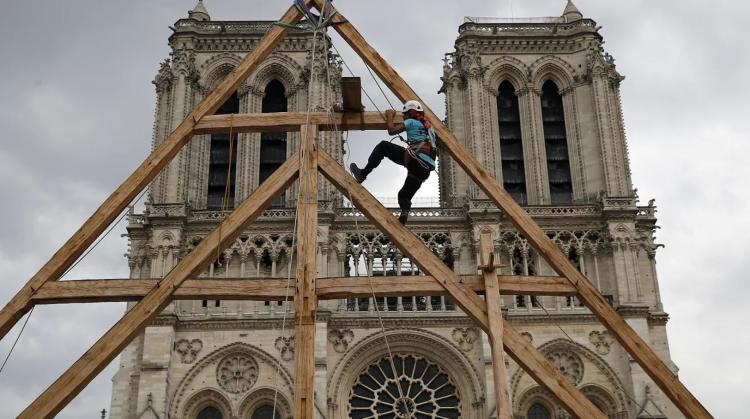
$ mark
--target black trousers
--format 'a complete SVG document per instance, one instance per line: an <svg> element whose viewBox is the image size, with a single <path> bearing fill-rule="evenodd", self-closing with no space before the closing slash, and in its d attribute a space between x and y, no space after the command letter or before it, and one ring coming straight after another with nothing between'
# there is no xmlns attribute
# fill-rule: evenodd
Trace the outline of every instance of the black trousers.
<svg viewBox="0 0 750 419"><path fill-rule="evenodd" d="M387 141L381 141L373 150L363 171L363 175L367 176L382 162L383 158L387 158L397 164L406 168L408 172L404 185L398 193L398 200L399 206L402 211L409 211L412 205L411 201L413 197L419 189L424 181L428 179L431 171L423 166L416 160L408 155L405 148Z"/></svg>

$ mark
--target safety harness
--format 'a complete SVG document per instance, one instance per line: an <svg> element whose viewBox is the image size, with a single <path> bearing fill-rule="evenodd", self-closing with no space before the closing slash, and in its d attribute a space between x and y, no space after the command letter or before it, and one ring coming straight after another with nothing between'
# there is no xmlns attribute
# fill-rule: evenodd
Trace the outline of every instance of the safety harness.
<svg viewBox="0 0 750 419"><path fill-rule="evenodd" d="M429 138L428 140L415 141L411 142L402 138L401 139L407 144L406 151L408 157L414 159L423 167L431 171L435 170L437 157L437 138L433 128L425 129Z"/></svg>

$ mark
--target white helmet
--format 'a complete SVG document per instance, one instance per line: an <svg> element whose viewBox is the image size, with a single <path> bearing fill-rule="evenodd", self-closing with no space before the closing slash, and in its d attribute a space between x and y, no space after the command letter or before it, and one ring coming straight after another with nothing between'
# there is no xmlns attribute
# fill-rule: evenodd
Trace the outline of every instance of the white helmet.
<svg viewBox="0 0 750 419"><path fill-rule="evenodd" d="M414 110L420 112L424 112L423 108L420 102L419 102L415 100L410 100L405 103L403 109L404 113L410 110Z"/></svg>

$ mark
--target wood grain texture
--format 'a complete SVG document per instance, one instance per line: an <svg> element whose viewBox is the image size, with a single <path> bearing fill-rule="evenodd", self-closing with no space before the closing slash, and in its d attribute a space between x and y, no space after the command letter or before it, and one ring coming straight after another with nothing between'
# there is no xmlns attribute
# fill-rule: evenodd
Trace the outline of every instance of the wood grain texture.
<svg viewBox="0 0 750 419"><path fill-rule="evenodd" d="M35 305L139 301L158 284L158 279L89 279L85 280L55 281L46 283L31 299ZM286 281L272 278L239 278L211 279L188 279L173 293L172 300L188 300L211 299L257 301L284 301L286 294ZM565 279L557 277L498 276L499 293L507 295L575 296L578 292ZM390 276L372 278L375 297L419 296L447 296L447 291L430 276ZM334 277L316 279L316 292L318 299L323 300L371 297L371 291L367 277ZM459 283L479 294L485 294L484 278L476 275L459 275Z"/></svg>
<svg viewBox="0 0 750 419"><path fill-rule="evenodd" d="M315 321L317 308L316 281L317 271L318 189L318 157L317 142L318 132L317 125L301 126L301 163L297 209L298 213L296 253L296 282L294 298L295 312L295 413L294 418L314 419L315 337L316 328Z"/></svg>
<svg viewBox="0 0 750 419"><path fill-rule="evenodd" d="M169 303L174 292L186 279L197 276L216 256L217 248L221 251L236 240L249 223L256 219L297 177L299 164L296 154L275 172L246 200L233 212L186 257L182 260L142 300L133 307L74 364L24 411L19 417L24 419L53 417L123 350L126 345L150 323Z"/></svg>
<svg viewBox="0 0 750 419"><path fill-rule="evenodd" d="M512 410L508 388L509 384L504 358L503 341L503 319L501 309L501 302L497 276L494 261L494 248L491 234L483 233L480 238L480 260L483 267L482 271L486 292L485 299L487 307L489 326L489 335L493 366L494 389L498 419L512 419Z"/></svg>
<svg viewBox="0 0 750 419"><path fill-rule="evenodd" d="M301 126L307 122L308 118L307 112L282 112L280 113L217 115L206 116L197 123L194 130L195 134L203 134L226 133L231 126L233 131L238 133L255 132L298 132ZM328 131L337 130L342 131L365 130L386 130L387 128L384 115L378 112L345 113L335 113L332 123L330 115L324 112L311 112L309 116L310 124L318 125L319 131ZM394 121L403 123L403 115L397 115Z"/></svg>
<svg viewBox="0 0 750 419"><path fill-rule="evenodd" d="M433 125L440 139L442 149L446 150L493 202L504 211L508 218L558 274L568 279L579 289L580 299L595 315L662 390L686 416L698 418L712 418L710 414L684 385L677 378L645 341L620 317L595 288L570 262L532 219L507 193L487 171L483 169L476 159L465 150L452 132L384 59L370 46L356 29L343 15L339 14L334 18L338 24L333 27L351 47L368 65L400 100L419 100L425 108L425 114ZM315 0L316 5L320 5L322 0Z"/></svg>
<svg viewBox="0 0 750 419"><path fill-rule="evenodd" d="M451 297L463 310L470 317L487 333L490 327L485 303L475 292L460 283L460 278L451 270L415 235L408 230L366 190L359 184L331 157L323 151L319 151L319 163L321 171L327 179L353 201L372 223L390 238L393 243L425 272L430 275L449 293ZM576 417L606 419L606 415L602 413L579 391L574 387L539 353L532 347L533 354L526 353L529 345L520 345L519 341L527 342L514 329L509 328L507 321L504 325L504 340L510 340L506 344L509 352L528 373L533 373L540 383L557 396L561 404Z"/></svg>
<svg viewBox="0 0 750 419"><path fill-rule="evenodd" d="M216 111L262 62L286 35L287 30L278 25L273 27L237 68L210 94L187 117L104 202L94 213L10 301L0 312L0 339L2 339L18 320L31 308L30 298L45 282L58 280L63 274L104 231L173 158L192 137L195 123L203 117ZM280 20L290 23L298 23L302 16L297 7L290 7Z"/></svg>

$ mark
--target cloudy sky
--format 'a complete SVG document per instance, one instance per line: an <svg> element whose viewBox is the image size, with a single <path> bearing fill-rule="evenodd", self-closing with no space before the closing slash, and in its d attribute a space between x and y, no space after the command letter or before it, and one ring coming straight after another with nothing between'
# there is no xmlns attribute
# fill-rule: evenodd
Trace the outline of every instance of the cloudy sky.
<svg viewBox="0 0 750 419"><path fill-rule="evenodd" d="M742 77L749 67L744 27L750 15L750 3L738 0L697 1L693 0L577 0L581 12L602 24L607 49L617 60L619 72L627 76L622 89L634 180L643 202L655 197L659 210L658 241L667 245L659 251L658 264L663 301L672 318L668 327L672 355L683 381L717 418L745 418L750 359L742 353L750 344L745 317L750 246L736 234L750 229L750 195L748 191L750 139L740 122L748 119L748 83ZM126 1L32 0L5 3L0 18L0 133L0 191L3 226L0 232L0 304L8 300L146 156L150 145L155 96L151 81L168 51L169 26L194 6L194 0ZM444 100L437 95L443 53L450 51L463 16L524 17L560 15L565 0L373 1L336 0L338 7L440 115ZM120 303L37 308L9 363L0 375L0 418L15 417L117 320L124 310ZM66 278L124 277L128 274L124 258L126 243L120 226ZM275 19L287 8L288 1L206 0L214 20ZM67 418L98 418L102 408L109 408L113 363L58 417ZM368 185L376 196L391 196L402 179L380 179ZM353 158L360 161L377 138L353 137ZM359 62L347 52L344 57L365 80L368 91L376 92ZM18 332L18 326L0 344L3 359ZM438 196L434 181L419 196ZM393 15L410 19L396 22Z"/></svg>

